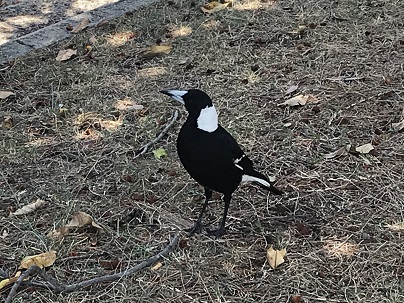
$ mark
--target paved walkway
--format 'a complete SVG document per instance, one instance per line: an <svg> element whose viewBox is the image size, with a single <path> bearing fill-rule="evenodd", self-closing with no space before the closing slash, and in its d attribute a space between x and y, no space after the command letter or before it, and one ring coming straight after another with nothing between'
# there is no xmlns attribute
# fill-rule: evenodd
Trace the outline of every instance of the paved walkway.
<svg viewBox="0 0 404 303"><path fill-rule="evenodd" d="M85 15L89 16L90 22L89 26L93 26L102 20L115 18L127 12L135 10L141 6L149 5L157 0L75 0L75 1L63 0L0 0L0 64L16 58L36 49L48 46L54 43L69 37L72 33L65 28L69 24L74 26L83 19Z"/></svg>

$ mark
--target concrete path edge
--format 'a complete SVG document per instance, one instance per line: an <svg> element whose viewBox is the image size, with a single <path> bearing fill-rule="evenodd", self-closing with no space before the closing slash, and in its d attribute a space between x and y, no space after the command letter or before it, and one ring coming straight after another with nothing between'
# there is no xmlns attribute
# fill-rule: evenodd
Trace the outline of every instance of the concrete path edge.
<svg viewBox="0 0 404 303"><path fill-rule="evenodd" d="M34 50L49 46L55 43L74 35L74 34L67 30L66 27L69 23L74 26L86 15L88 15L91 23L87 26L90 27L94 26L103 20L109 20L121 16L126 13L133 11L141 7L149 5L158 1L156 0L123 0L118 2L100 7L91 11L69 18L26 35L10 41L0 46L0 64L3 64L22 56Z"/></svg>

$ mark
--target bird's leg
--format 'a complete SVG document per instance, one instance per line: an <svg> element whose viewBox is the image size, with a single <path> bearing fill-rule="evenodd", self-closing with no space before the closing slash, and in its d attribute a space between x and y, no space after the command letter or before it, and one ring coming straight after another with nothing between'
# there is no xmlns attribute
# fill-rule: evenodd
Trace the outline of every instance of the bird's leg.
<svg viewBox="0 0 404 303"><path fill-rule="evenodd" d="M208 232L209 237L210 236L214 236L215 238L219 238L225 234L226 234L225 224L228 211L230 203L231 198L231 194L225 194L224 197L224 201L225 203L223 217L219 227L217 230L213 230Z"/></svg>
<svg viewBox="0 0 404 303"><path fill-rule="evenodd" d="M202 222L202 218L205 211L207 207L208 203L212 196L212 191L210 188L204 187L205 193L205 200L204 205L203 205L198 218L194 225L190 228L189 229L185 229L189 234L189 236L191 236L196 233L201 233L203 228Z"/></svg>

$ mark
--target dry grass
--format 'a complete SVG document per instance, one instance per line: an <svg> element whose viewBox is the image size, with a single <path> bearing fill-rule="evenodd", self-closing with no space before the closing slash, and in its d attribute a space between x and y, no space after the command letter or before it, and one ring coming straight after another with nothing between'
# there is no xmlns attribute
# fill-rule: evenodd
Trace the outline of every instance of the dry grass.
<svg viewBox="0 0 404 303"><path fill-rule="evenodd" d="M199 2L177 1L171 5L159 3L78 35L53 47L32 53L1 72L0 88L16 91L16 96L0 102L0 116L12 115L14 128L1 131L0 207L1 251L0 268L14 273L22 257L53 249L58 251L59 260L49 271L60 280L72 282L111 272L103 267L104 261L121 261L120 270L159 251L175 230L188 226L198 214L202 190L183 170L176 155L175 142L180 122L154 147L167 149L168 157L157 161L150 152L134 160L134 151L155 136L177 106L158 93L160 89L199 87L212 95L220 114L221 123L236 137L261 171L278 177L278 186L289 193L283 198L271 196L250 185L243 185L234 195L229 217L229 235L215 242L203 235L185 240L158 271L146 271L128 279L61 296L43 290L23 292L15 301L46 302L288 302L291 295L300 294L305 302L404 302L402 232L388 228L388 224L404 221L403 208L403 134L392 131L391 123L401 120L404 97L404 37L403 33L404 7L402 1L294 1L241 1L231 8L211 15L202 15ZM76 209L90 213L106 230L96 235L93 230L81 230L58 241L45 237L53 228L66 222ZM299 84L299 92L314 94L321 100L320 104L291 109L276 106L285 99L284 92L293 84ZM324 155L348 143L361 145L370 142L376 146L376 155L368 157L370 164L353 155L327 160ZM8 218L8 212L30 202L37 197L48 200L48 206L27 216ZM264 254L270 245L288 250L287 261L275 270L270 270ZM144 106L146 110L121 116L112 104L126 97ZM152 59L141 54L157 42L174 46L170 53ZM60 48L77 47L79 55L70 61L58 63L54 59ZM222 202L216 201L210 205L205 221L216 225L222 213ZM85 46L93 35L96 39L89 57ZM358 77L350 81L332 81L339 76ZM67 109L62 117L58 112L59 103Z"/></svg>

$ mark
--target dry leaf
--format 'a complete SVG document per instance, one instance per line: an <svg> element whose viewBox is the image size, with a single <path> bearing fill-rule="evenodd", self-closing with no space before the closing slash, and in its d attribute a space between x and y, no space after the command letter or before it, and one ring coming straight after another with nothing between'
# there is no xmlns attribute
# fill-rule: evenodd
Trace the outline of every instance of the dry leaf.
<svg viewBox="0 0 404 303"><path fill-rule="evenodd" d="M73 33L77 33L87 27L89 23L89 17L88 15L84 15L80 22L71 32Z"/></svg>
<svg viewBox="0 0 404 303"><path fill-rule="evenodd" d="M301 94L303 95L298 95L291 98L282 103L278 104L278 106L284 106L282 105L293 106L302 106L308 103L312 103L314 104L319 103L319 101L315 96L311 95L305 95Z"/></svg>
<svg viewBox="0 0 404 303"><path fill-rule="evenodd" d="M122 100L118 100L114 105L115 109L119 110L120 111L128 111L137 110L141 110L144 108L143 105L136 104L136 103L128 98L126 98Z"/></svg>
<svg viewBox="0 0 404 303"><path fill-rule="evenodd" d="M157 263L151 267L151 270L157 270L162 267L163 264L160 262Z"/></svg>
<svg viewBox="0 0 404 303"><path fill-rule="evenodd" d="M38 198L39 199L37 199L29 204L26 205L21 208L16 210L15 212L10 214L10 216L25 215L33 212L46 204L46 201L43 200Z"/></svg>
<svg viewBox="0 0 404 303"><path fill-rule="evenodd" d="M230 3L221 3L217 1L213 1L206 4L200 8L202 12L211 14L212 13L225 9Z"/></svg>
<svg viewBox="0 0 404 303"><path fill-rule="evenodd" d="M0 238L4 239L8 237L9 233L7 230L3 230L3 232L1 236L0 234Z"/></svg>
<svg viewBox="0 0 404 303"><path fill-rule="evenodd" d="M73 215L71 220L67 225L66 223L65 227L70 228L83 227L81 226L91 225L96 228L101 229L103 228L95 222L91 216L84 212L79 211L74 214Z"/></svg>
<svg viewBox="0 0 404 303"><path fill-rule="evenodd" d="M344 256L351 257L360 250L359 245L355 243L337 241L333 240L327 240L324 246L324 248L328 253L331 256L340 257Z"/></svg>
<svg viewBox="0 0 404 303"><path fill-rule="evenodd" d="M324 157L327 159L331 159L339 156L344 156L348 154L348 152L347 147L341 147L341 148L335 151L325 155ZM350 149L350 146L349 147Z"/></svg>
<svg viewBox="0 0 404 303"><path fill-rule="evenodd" d="M297 90L298 89L298 85L293 85L289 87L285 93L285 95L291 94Z"/></svg>
<svg viewBox="0 0 404 303"><path fill-rule="evenodd" d="M2 123L2 127L7 130L12 128L13 126L13 120L12 116L5 116L3 119Z"/></svg>
<svg viewBox="0 0 404 303"><path fill-rule="evenodd" d="M284 258L286 254L286 249L278 250L274 250L272 246L267 250L267 258L270 265L273 269L274 269L284 262Z"/></svg>
<svg viewBox="0 0 404 303"><path fill-rule="evenodd" d="M95 35L94 35L89 38L89 42L93 45L95 45L99 42L98 41Z"/></svg>
<svg viewBox="0 0 404 303"><path fill-rule="evenodd" d="M392 123L392 127L394 131L399 131L403 129L404 129L404 120L401 121L397 123Z"/></svg>
<svg viewBox="0 0 404 303"><path fill-rule="evenodd" d="M56 58L56 61L65 61L71 58L72 56L77 54L77 50L69 49L65 49L67 50L60 50Z"/></svg>
<svg viewBox="0 0 404 303"><path fill-rule="evenodd" d="M92 217L86 213L84 212L77 212L73 214L72 218L69 223L64 226L58 228L48 233L47 237L52 238L61 238L66 235L70 233L70 230L75 228L82 227L87 225L91 225L96 228L98 229L102 229L102 227L96 223Z"/></svg>
<svg viewBox="0 0 404 303"><path fill-rule="evenodd" d="M60 227L52 231L47 234L47 237L52 238L61 238L66 235L70 232L70 229L68 227L62 226L64 227Z"/></svg>
<svg viewBox="0 0 404 303"><path fill-rule="evenodd" d="M293 303L303 303L303 300L301 295L292 295L290 298L290 302Z"/></svg>
<svg viewBox="0 0 404 303"><path fill-rule="evenodd" d="M404 231L404 222L398 222L393 224L389 224L386 226L392 230L397 231Z"/></svg>
<svg viewBox="0 0 404 303"><path fill-rule="evenodd" d="M51 251L44 253L36 255L30 256L25 257L21 262L21 263L18 269L28 269L30 266L35 265L41 268L52 266L51 265L55 262L56 258L56 251L52 250Z"/></svg>
<svg viewBox="0 0 404 303"><path fill-rule="evenodd" d="M16 282L18 279L17 275L16 277L13 277L5 279L1 281L0 282L0 290L7 286L8 285L9 285Z"/></svg>
<svg viewBox="0 0 404 303"><path fill-rule="evenodd" d="M153 151L153 153L155 158L158 159L163 158L161 157L166 157L167 155L166 151L162 148L159 148Z"/></svg>
<svg viewBox="0 0 404 303"><path fill-rule="evenodd" d="M0 99L5 99L9 97L10 96L15 95L15 93L10 91L1 91L0 89Z"/></svg>
<svg viewBox="0 0 404 303"><path fill-rule="evenodd" d="M365 144L355 148L356 152L360 153L361 154L367 154L371 151L375 149L374 148L372 144L370 143L366 144Z"/></svg>
<svg viewBox="0 0 404 303"><path fill-rule="evenodd" d="M150 59L159 56L167 54L171 52L172 48L172 46L168 45L153 45L144 51L140 56L143 58Z"/></svg>

